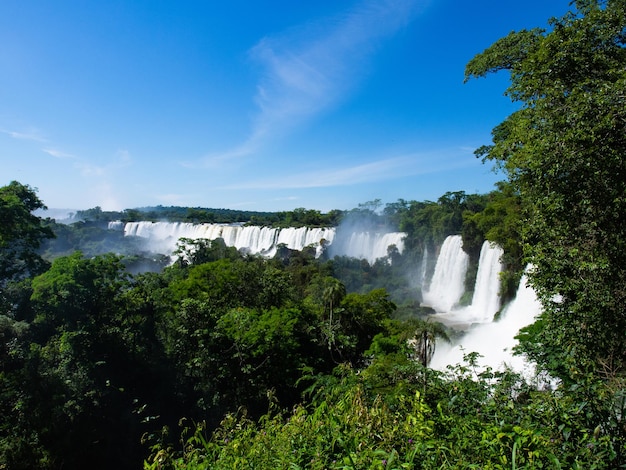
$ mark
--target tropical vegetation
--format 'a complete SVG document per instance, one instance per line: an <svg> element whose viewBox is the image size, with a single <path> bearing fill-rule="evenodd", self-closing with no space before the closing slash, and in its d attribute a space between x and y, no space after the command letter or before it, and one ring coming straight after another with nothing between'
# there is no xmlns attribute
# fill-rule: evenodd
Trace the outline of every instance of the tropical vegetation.
<svg viewBox="0 0 626 470"><path fill-rule="evenodd" d="M351 211L318 212L299 209L281 215L251 214L239 221L261 224L332 225L360 216L370 226L405 231L405 251L393 250L375 263L343 257L315 257L314 250L293 251L282 247L271 260L244 254L218 240L181 240L174 264L161 259L145 270L132 263L137 241L107 232L108 220L147 220L156 215L136 209L108 215L99 208L81 212L79 221L67 226L34 215L46 207L32 187L15 181L0 189L0 469L142 468L147 469L261 468L364 469L518 468L609 469L626 467L626 309L626 229L622 221L626 206L626 0L577 0L563 17L551 19L547 28L512 32L472 59L466 67L467 80L504 70L511 74L507 94L519 108L493 131L493 142L475 152L507 178L488 194L446 193L436 201L368 202ZM455 332L427 320L419 291L404 274L452 233L460 236L475 269L482 241L491 240L504 248L502 298L510 298L524 269L543 306L541 315L520 333L518 351L538 366L534 377L482 367L480 356L468 350L464 362L439 372L428 367L435 346ZM187 222L218 222L218 211L199 207L175 211ZM466 285L473 286L470 268Z"/></svg>

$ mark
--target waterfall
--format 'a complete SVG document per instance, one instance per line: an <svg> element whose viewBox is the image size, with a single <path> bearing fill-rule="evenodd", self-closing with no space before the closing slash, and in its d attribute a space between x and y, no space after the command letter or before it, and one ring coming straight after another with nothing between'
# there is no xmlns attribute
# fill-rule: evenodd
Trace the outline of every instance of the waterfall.
<svg viewBox="0 0 626 470"><path fill-rule="evenodd" d="M281 229L268 227L221 224L204 224L140 221L123 224L125 236L133 236L145 238L148 242L151 250L165 254L171 254L176 248L177 242L181 238L214 240L221 237L227 246L232 246L242 251L252 254L259 254L266 257L272 257L276 252L277 247L282 244L293 250L302 250L310 245L315 247L317 256L321 255L326 245L332 247L332 255L343 255L368 260L371 264L379 258L386 257L389 246L395 245L401 253L404 246L403 239L406 234L401 232L346 232L338 236L334 227L315 228L299 227L301 228L290 227ZM121 226L119 222L111 222L108 228L120 230Z"/></svg>
<svg viewBox="0 0 626 470"><path fill-rule="evenodd" d="M331 248L331 255L346 256L362 259L366 259L372 265L377 259L387 257L389 246L394 245L402 253L404 246L404 238L406 234L402 232L381 232L359 231L348 231L344 229L337 234L335 242Z"/></svg>
<svg viewBox="0 0 626 470"><path fill-rule="evenodd" d="M145 238L148 242L152 251L170 255L176 248L179 238L214 240L221 237L227 246L231 246L248 253L270 257L274 255L279 244L284 244L289 248L295 250L301 250L308 246L312 245L316 247L316 252L318 256L323 252L322 242L332 243L335 233L335 228L286 228L282 229L267 227L220 224L204 224L161 222L129 222L124 225L124 235ZM116 223L111 223L108 227L120 229Z"/></svg>
<svg viewBox="0 0 626 470"><path fill-rule="evenodd" d="M316 248L317 257L323 252L323 243L332 244L335 237L335 228L310 228L302 227L300 228L287 228L280 230L276 243L276 245L285 244L289 249L298 250L302 250L304 247L314 245Z"/></svg>
<svg viewBox="0 0 626 470"><path fill-rule="evenodd" d="M112 221L108 222L108 230L124 231L124 223L120 221Z"/></svg>
<svg viewBox="0 0 626 470"><path fill-rule="evenodd" d="M429 258L428 248L424 246L424 249L420 267L419 271L418 280L420 286L423 286L425 282L426 278Z"/></svg>
<svg viewBox="0 0 626 470"><path fill-rule="evenodd" d="M447 365L461 363L465 354L472 352L477 352L482 356L478 361L481 366L488 366L494 369L500 369L505 365L518 372L531 376L532 366L519 356L514 356L512 349L517 343L515 337L520 329L532 323L541 310L541 305L533 289L527 285L527 278L525 274L521 280L515 298L503 311L499 321L476 325L468 331L464 337L454 345L439 344L430 365L433 369L444 370Z"/></svg>
<svg viewBox="0 0 626 470"><path fill-rule="evenodd" d="M436 263L435 270L429 288L423 292L423 303L433 308L438 312L449 312L460 299L464 291L464 282L469 260L468 256L462 249L462 239L460 235L453 235L446 238L442 246Z"/></svg>
<svg viewBox="0 0 626 470"><path fill-rule="evenodd" d="M434 318L449 325L466 326L475 323L482 323L491 321L500 308L499 289L500 285L499 276L502 269L501 257L503 253L502 248L486 240L482 245L472 301L469 306L457 308L455 305L463 294L465 275L469 258L462 250L460 236L452 236L445 240L438 258L430 289L424 293L424 303L432 306L438 313Z"/></svg>
<svg viewBox="0 0 626 470"><path fill-rule="evenodd" d="M481 249L478 270L472 302L470 306L467 310L472 321L479 322L491 321L499 309L500 305L499 291L500 285L499 275L502 269L502 264L500 260L503 253L502 248L485 240Z"/></svg>

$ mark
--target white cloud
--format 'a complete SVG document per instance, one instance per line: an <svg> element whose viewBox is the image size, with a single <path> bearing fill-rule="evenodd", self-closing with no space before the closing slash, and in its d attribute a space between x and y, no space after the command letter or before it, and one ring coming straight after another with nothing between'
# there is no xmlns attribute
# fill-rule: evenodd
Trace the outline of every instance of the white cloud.
<svg viewBox="0 0 626 470"><path fill-rule="evenodd" d="M63 159L77 158L75 156L65 152L56 149L50 148L42 148L42 151L56 158Z"/></svg>
<svg viewBox="0 0 626 470"><path fill-rule="evenodd" d="M32 130L24 132L12 131L4 129L0 129L0 132L4 133L15 139L32 141L44 143L48 141L40 135L42 134L35 130Z"/></svg>
<svg viewBox="0 0 626 470"><path fill-rule="evenodd" d="M132 164L132 159L130 154L127 150L118 150L110 161L103 165L91 163L88 159L82 158L77 161L74 166L79 169L82 175L88 177L103 177L109 175L119 169L126 168Z"/></svg>
<svg viewBox="0 0 626 470"><path fill-rule="evenodd" d="M253 181L244 182L223 186L219 189L227 190L258 189L280 189L313 188L342 186L380 181L385 181L410 176L434 173L467 166L474 162L466 158L468 152L462 150L444 150L439 152L417 153L382 159L348 167L337 167L314 171L310 171ZM338 157L335 161L342 161Z"/></svg>
<svg viewBox="0 0 626 470"><path fill-rule="evenodd" d="M80 172L82 176L89 177L101 177L105 175L107 171L106 167L102 166L94 165L83 161L75 163L75 166Z"/></svg>
<svg viewBox="0 0 626 470"><path fill-rule="evenodd" d="M129 151L125 149L121 149L116 152L116 154L117 162L113 164L117 168L123 168L131 165L132 163L132 158Z"/></svg>
<svg viewBox="0 0 626 470"><path fill-rule="evenodd" d="M354 85L363 73L365 65L381 39L394 33L410 21L422 1L418 0L365 0L349 11L321 22L293 29L281 35L263 38L250 51L251 57L261 65L263 73L259 80L255 101L258 107L249 136L244 142L223 153L209 156L204 160L204 164L211 165L233 158L252 154L270 140L278 137L295 126L338 103Z"/></svg>

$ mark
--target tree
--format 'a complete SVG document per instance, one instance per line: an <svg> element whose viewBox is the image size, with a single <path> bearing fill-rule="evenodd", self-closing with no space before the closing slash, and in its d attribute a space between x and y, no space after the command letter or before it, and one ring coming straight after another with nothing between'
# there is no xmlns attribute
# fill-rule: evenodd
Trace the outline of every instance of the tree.
<svg viewBox="0 0 626 470"><path fill-rule="evenodd" d="M486 202L483 209L478 212L466 211L463 216L464 220L462 233L464 251L469 246L474 246L479 255L482 244L485 239L495 243L503 249L504 253L501 260L504 265L504 269L500 276L501 285L500 290L501 299L505 302L514 297L518 287L521 275L525 267L523 260L522 245L520 233L522 223L521 214L521 203L519 193L513 187L511 183L502 181L496 184L498 189L486 195Z"/></svg>
<svg viewBox="0 0 626 470"><path fill-rule="evenodd" d="M626 0L583 0L573 2L576 9L560 18L550 20L551 30L534 29L510 33L470 61L466 69L466 79L501 70L510 71L511 84L505 93L522 106L493 130L493 144L480 148L476 155L493 162L504 171L520 195L524 220L522 235L527 257L534 266L529 277L544 306L540 324L524 340L548 346L526 348L532 358L564 380L576 381L585 372L609 381L626 373L626 288L626 226L623 222L626 204ZM556 370L549 365L558 363L561 367Z"/></svg>
<svg viewBox="0 0 626 470"><path fill-rule="evenodd" d="M0 188L0 287L4 288L7 282L20 279L43 272L47 266L46 262L36 253L43 239L55 237L50 228L44 226L41 218L33 214L34 210L47 208L37 196L35 189L13 180L9 185Z"/></svg>
<svg viewBox="0 0 626 470"><path fill-rule="evenodd" d="M335 310L345 296L346 292L345 285L338 280L332 277L327 277L324 281L324 289L322 295L325 306L328 310L328 331L327 335L328 339L328 349L330 350L335 344L335 327L334 316Z"/></svg>
<svg viewBox="0 0 626 470"><path fill-rule="evenodd" d="M362 365L363 359L363 354L371 345L373 338L384 329L383 325L388 321L397 307L390 299L385 289L379 288L365 294L349 293L343 296L340 304L340 308L335 311L336 317L333 321L333 346L342 361L348 361L354 365ZM342 294L341 285L339 285L339 293Z"/></svg>
<svg viewBox="0 0 626 470"><path fill-rule="evenodd" d="M3 343L0 366L1 411L0 428L0 460L8 468L136 468L141 459L140 436L150 429L152 417L147 415L159 401L160 383L167 383L167 375L161 373L159 348L154 336L152 311L137 292L130 293L128 279L120 258L110 254L87 259L77 252L70 256L57 258L49 270L33 279L30 303L25 307L33 311L22 321L10 323L0 315L0 339Z"/></svg>

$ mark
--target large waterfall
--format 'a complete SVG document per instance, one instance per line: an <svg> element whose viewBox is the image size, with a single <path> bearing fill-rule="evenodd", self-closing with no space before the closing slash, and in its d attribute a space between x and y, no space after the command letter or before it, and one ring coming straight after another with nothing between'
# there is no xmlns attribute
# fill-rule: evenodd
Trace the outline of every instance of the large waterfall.
<svg viewBox="0 0 626 470"><path fill-rule="evenodd" d="M461 339L453 344L439 343L430 366L442 370L449 365L461 363L465 354L476 352L482 356L478 362L481 366L488 366L498 370L505 365L519 372L531 375L530 367L521 357L513 355L513 348L516 343L515 337L521 328L531 323L541 311L541 306L532 288L528 287L526 275L522 277L515 299L508 305L503 307L499 320L494 322L494 316L501 307L499 295L502 249L498 246L489 242L484 242L481 250L473 297L470 306L460 307L455 305L463 293L463 282L467 265L467 256L461 249L461 236L450 236L443 242L429 290L424 292L424 303L433 307L438 312L431 316L431 320L439 321L465 332Z"/></svg>
<svg viewBox="0 0 626 470"><path fill-rule="evenodd" d="M424 303L439 312L449 312L452 308L460 299L464 291L464 285L465 277L469 261L469 257L462 249L462 238L458 235L447 237L442 246L435 266L435 270L429 288L423 291L423 299Z"/></svg>
<svg viewBox="0 0 626 470"><path fill-rule="evenodd" d="M175 249L180 238L216 240L221 237L227 246L231 246L248 253L271 257L275 254L278 246L282 244L293 250L301 250L309 246L315 246L318 257L325 248L337 242L338 250L333 249L333 254L345 255L365 259L372 263L379 258L387 256L388 247L393 244L402 252L404 233L396 232L386 233L360 232L337 235L336 229L332 227L321 228L293 227L280 229L268 227L225 224L203 224L163 222L150 222L142 221L123 224L119 222L111 222L108 227L113 230L124 230L125 236L134 236L146 239L152 251L164 254L171 254ZM337 240L347 236L347 240Z"/></svg>
<svg viewBox="0 0 626 470"><path fill-rule="evenodd" d="M526 366L521 358L512 356L514 337L522 326L529 325L540 311L540 305L533 290L527 286L524 275L514 301L503 308L498 322L492 320L501 307L499 296L502 248L486 241L482 246L472 302L469 306L460 307L458 303L464 293L464 287L469 258L462 248L462 236L454 235L446 238L439 251L433 276L428 286L424 286L427 257L434 255L426 252L416 274L422 284L423 304L436 310L431 319L465 331L461 340L451 345L439 342L430 366L442 370L448 365L462 362L464 353L477 352L483 356L478 363L496 368L506 364L521 372ZM294 251L313 245L318 255L328 248L330 256L343 255L367 260L371 263L388 255L389 246L395 246L399 252L403 251L405 234L398 232L362 232L328 228L277 228L222 224L204 224L157 222L111 222L108 227L113 230L124 230L124 235L144 238L152 251L164 254L172 254L180 238L215 240L220 237L226 244L248 253L270 257L275 254L278 246L283 244Z"/></svg>
<svg viewBox="0 0 626 470"><path fill-rule="evenodd" d="M500 305L499 293L500 283L499 276L503 266L501 260L503 253L502 248L486 240L481 249L479 264L472 302L469 308L475 321L491 321L499 309Z"/></svg>
<svg viewBox="0 0 626 470"><path fill-rule="evenodd" d="M423 293L423 303L434 308L438 313L433 317L441 321L453 325L466 325L491 321L500 308L499 289L499 275L502 269L501 257L504 252L500 247L486 240L482 245L472 301L469 306L461 307L456 305L464 292L465 275L467 270L469 257L462 249L462 241L460 236L450 236L444 241L438 258L430 288Z"/></svg>

